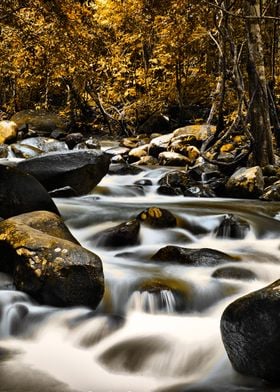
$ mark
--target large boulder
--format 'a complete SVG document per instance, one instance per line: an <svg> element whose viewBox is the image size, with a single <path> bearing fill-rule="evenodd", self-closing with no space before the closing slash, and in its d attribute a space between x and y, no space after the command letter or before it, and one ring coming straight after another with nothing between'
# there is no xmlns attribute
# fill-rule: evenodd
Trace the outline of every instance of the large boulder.
<svg viewBox="0 0 280 392"><path fill-rule="evenodd" d="M240 298L229 305L225 310L221 319L221 330L223 342L229 358L234 368L242 374L259 377L268 381L280 384L279 362L280 344L280 279L268 286Z"/></svg>
<svg viewBox="0 0 280 392"><path fill-rule="evenodd" d="M22 172L12 167L0 165L0 217L7 218L27 212L30 212L36 210L47 210L59 214L58 210L45 188L33 177L30 175Z"/></svg>
<svg viewBox="0 0 280 392"><path fill-rule="evenodd" d="M2 120L1 122L0 120L0 144L6 143L9 141L16 139L18 131L17 124L13 121Z"/></svg>
<svg viewBox="0 0 280 392"><path fill-rule="evenodd" d="M77 195L85 194L91 191L101 180L108 172L110 158L100 150L80 150L76 151L55 152L47 154L43 154L37 157L22 161L18 163L18 168L23 171L34 176L36 178L45 186L47 190L52 190L69 186L74 189Z"/></svg>
<svg viewBox="0 0 280 392"><path fill-rule="evenodd" d="M255 167L247 168L243 167L236 171L229 179L226 184L226 189L229 195L233 197L242 198L257 198L263 193L264 185L264 181L261 168L258 166L253 166Z"/></svg>
<svg viewBox="0 0 280 392"><path fill-rule="evenodd" d="M55 214L40 211L35 213L20 215L0 222L0 251L1 255L0 270L12 274L16 288L29 294L42 303L55 306L88 306L95 309L102 298L104 290L104 280L101 260L97 255L81 247L72 237L67 228L63 228L63 224Z"/></svg>
<svg viewBox="0 0 280 392"><path fill-rule="evenodd" d="M224 263L236 261L237 259L231 256L217 250L209 248L194 249L190 248L186 248L178 246L169 245L160 249L157 253L152 256L152 260L160 262L170 262L192 266L213 266Z"/></svg>
<svg viewBox="0 0 280 392"><path fill-rule="evenodd" d="M54 131L65 131L67 127L66 123L59 115L45 111L46 110L39 110L29 109L18 112L11 117L11 120L15 122L19 129L23 129L24 128L30 132L34 133L38 135L50 135Z"/></svg>

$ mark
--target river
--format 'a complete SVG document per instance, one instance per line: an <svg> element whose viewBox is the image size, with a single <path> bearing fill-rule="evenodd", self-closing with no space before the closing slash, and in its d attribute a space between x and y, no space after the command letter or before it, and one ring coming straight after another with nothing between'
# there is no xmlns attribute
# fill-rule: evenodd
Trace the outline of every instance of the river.
<svg viewBox="0 0 280 392"><path fill-rule="evenodd" d="M262 287L280 278L280 254L279 245L280 223L280 204L253 200L190 198L178 196L161 196L156 193L157 182L166 169L161 168L152 170L148 169L135 176L107 175L90 195L78 198L54 199L67 225L82 245L98 254L103 262L106 288L103 301L95 312L86 308L60 309L37 305L28 295L14 290L10 278L4 274L0 274L0 392L25 392L46 391L63 392L118 392L249 391L280 391L255 379L239 375L233 371L222 344L219 325L222 312L228 304L244 294ZM222 251L238 259L238 265L254 272L256 277L250 280L218 279L211 276L217 267L194 267L168 263L162 264L149 260L154 253L166 244L171 244L194 248L211 248ZM124 248L106 249L97 246L94 240L95 233L133 218L146 208L155 206L167 209L175 215L178 223L176 227L168 229L154 229L141 225L140 244ZM244 239L217 238L215 230L227 214L233 214L249 223L249 228ZM161 291L142 290L157 281L164 286ZM139 185L144 180L148 180L149 185ZM235 260L225 266L237 265Z"/></svg>

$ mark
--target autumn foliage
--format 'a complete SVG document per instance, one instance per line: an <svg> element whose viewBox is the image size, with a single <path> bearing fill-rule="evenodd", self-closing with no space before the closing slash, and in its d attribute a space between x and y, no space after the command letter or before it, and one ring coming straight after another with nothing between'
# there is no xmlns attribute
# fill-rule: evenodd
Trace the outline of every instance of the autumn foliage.
<svg viewBox="0 0 280 392"><path fill-rule="evenodd" d="M247 84L246 70L247 56L244 19L230 15L242 11L242 1L223 1L143 0L97 0L93 1L57 0L50 1L38 0L2 0L0 6L1 39L0 44L0 110L9 114L27 108L44 108L54 110L70 117L72 121L83 120L96 125L97 118L115 120L115 125L123 124L126 133L133 133L141 123L152 114L160 112L167 114L177 123L191 121L200 116L206 117L215 98L216 83L222 72L220 52L222 48L224 65L227 69L224 78L225 92L220 110L225 119L232 117L238 106L239 95L233 73L234 66L238 65L238 72L242 72L242 83ZM278 23L273 20L263 21L263 33L267 74L275 88L273 93L277 94ZM265 9L271 15L278 14L279 5ZM230 11L221 16L220 4ZM238 63L234 64L234 50L238 51ZM218 114L214 113L213 122L217 121Z"/></svg>

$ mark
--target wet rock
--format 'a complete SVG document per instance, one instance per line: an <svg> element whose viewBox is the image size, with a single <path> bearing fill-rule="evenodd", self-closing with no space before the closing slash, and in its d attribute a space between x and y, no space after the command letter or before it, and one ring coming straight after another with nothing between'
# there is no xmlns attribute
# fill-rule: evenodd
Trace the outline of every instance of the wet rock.
<svg viewBox="0 0 280 392"><path fill-rule="evenodd" d="M158 165L158 163L159 163L157 159L151 156L143 156L136 162L132 164L138 166L144 165L142 166L151 166Z"/></svg>
<svg viewBox="0 0 280 392"><path fill-rule="evenodd" d="M172 152L167 151L159 154L158 159L159 157L159 164L165 166L185 166L189 164L190 164L190 160L186 157L184 155Z"/></svg>
<svg viewBox="0 0 280 392"><path fill-rule="evenodd" d="M75 145L76 146L72 149L75 150L92 149L100 149L101 147L101 146L98 140L97 140L92 137L90 137L90 138L86 140Z"/></svg>
<svg viewBox="0 0 280 392"><path fill-rule="evenodd" d="M0 165L0 216L3 218L8 218L20 214L37 210L47 210L59 214L58 209L45 189L35 178L12 167Z"/></svg>
<svg viewBox="0 0 280 392"><path fill-rule="evenodd" d="M109 164L109 157L105 154L98 150L82 150L78 151L56 152L47 154L43 154L38 157L32 158L18 163L18 168L23 171L34 176L36 178L45 186L47 190L52 190L68 186L72 187L78 195L86 194L94 188L108 172Z"/></svg>
<svg viewBox="0 0 280 392"><path fill-rule="evenodd" d="M195 166L188 171L189 176L194 180L197 181L201 181L205 183L206 183L214 179L220 178L221 174L218 166L207 162L200 162Z"/></svg>
<svg viewBox="0 0 280 392"><path fill-rule="evenodd" d="M0 248L1 256L0 267L2 271L11 273L14 277L14 284L18 290L26 292L42 303L55 306L88 306L95 309L102 298L104 290L104 281L101 261L98 256L83 248L75 242L69 241L70 233L66 234L64 239L63 230L57 224L58 217L54 217L54 226L48 221L52 219L49 213L46 221L46 216L36 219L33 215L29 222L26 215L11 218L0 222Z"/></svg>
<svg viewBox="0 0 280 392"><path fill-rule="evenodd" d="M82 143L85 141L85 137L82 133L78 132L74 132L76 133L71 133L66 135L64 139L64 140L67 145L69 149L73 149L77 144Z"/></svg>
<svg viewBox="0 0 280 392"><path fill-rule="evenodd" d="M272 284L238 299L229 305L225 310L221 319L221 330L223 342L229 358L235 370L243 374L258 377L274 383L280 384L279 362L280 342L280 315L279 311L280 303L280 279Z"/></svg>
<svg viewBox="0 0 280 392"><path fill-rule="evenodd" d="M13 121L2 120L1 122L0 120L0 144L3 144L8 142L12 140L15 140L17 136L18 130L17 124Z"/></svg>
<svg viewBox="0 0 280 392"><path fill-rule="evenodd" d="M114 147L107 149L106 150L106 154L112 157L121 155L122 156L128 155L128 154L130 150L129 148L121 146L117 146L119 147Z"/></svg>
<svg viewBox="0 0 280 392"><path fill-rule="evenodd" d="M135 183L135 185L146 186L152 186L153 184L153 182L149 179L143 179L135 181L134 185Z"/></svg>
<svg viewBox="0 0 280 392"><path fill-rule="evenodd" d="M131 162L135 162L142 158L143 157L148 155L147 150L148 152L148 144L141 146L131 149L128 155L129 157L129 161Z"/></svg>
<svg viewBox="0 0 280 392"><path fill-rule="evenodd" d="M141 310L150 313L167 312L169 313L186 311L190 305L190 300L193 295L192 287L179 279L161 277L159 278L154 278L141 282L137 290L132 297L136 302L134 307L139 307L139 299L140 301Z"/></svg>
<svg viewBox="0 0 280 392"><path fill-rule="evenodd" d="M137 217L138 220L142 223L154 228L160 228L175 227L177 223L176 218L172 213L165 209L160 208L156 207L151 207L141 212Z"/></svg>
<svg viewBox="0 0 280 392"><path fill-rule="evenodd" d="M182 191L179 189L178 188L176 189L168 185L162 185L157 189L157 193L161 195L172 196L174 196L183 195Z"/></svg>
<svg viewBox="0 0 280 392"><path fill-rule="evenodd" d="M140 144L141 143L139 139L136 137L127 137L129 138L125 138L120 141L120 146L122 146L130 149L137 148Z"/></svg>
<svg viewBox="0 0 280 392"><path fill-rule="evenodd" d="M215 233L216 237L225 238L240 239L244 239L250 228L250 227L248 223L238 218L231 214L227 214L229 215L225 215L222 221L219 226L215 229Z"/></svg>
<svg viewBox="0 0 280 392"><path fill-rule="evenodd" d="M174 134L170 133L169 134L160 136L152 139L149 146L148 153L150 155L156 158L158 157L160 153L166 151L168 147L168 145Z"/></svg>
<svg viewBox="0 0 280 392"><path fill-rule="evenodd" d="M257 279L257 278L256 274L252 271L248 269L239 267L234 267L230 266L228 267L222 267L215 270L211 276L215 278L229 279L246 280L252 280Z"/></svg>
<svg viewBox="0 0 280 392"><path fill-rule="evenodd" d="M277 181L271 185L265 188L263 193L260 198L263 200L268 201L280 201L280 180Z"/></svg>
<svg viewBox="0 0 280 392"><path fill-rule="evenodd" d="M152 256L152 260L163 262L171 262L193 266L214 266L223 263L236 261L237 259L220 251L208 248L194 249L187 248L176 246L169 245L160 249L156 254Z"/></svg>
<svg viewBox="0 0 280 392"><path fill-rule="evenodd" d="M236 171L229 179L226 184L226 189L228 193L231 197L242 198L256 198L260 196L263 192L264 186L264 181L261 168L258 166L253 166L255 167L247 168L243 167Z"/></svg>
<svg viewBox="0 0 280 392"><path fill-rule="evenodd" d="M53 198L76 197L78 196L77 192L71 187L67 186L65 187L59 188L48 192L51 197Z"/></svg>
<svg viewBox="0 0 280 392"><path fill-rule="evenodd" d="M0 158L7 158L9 154L9 150L8 145L4 144L0 144Z"/></svg>
<svg viewBox="0 0 280 392"><path fill-rule="evenodd" d="M178 188L183 191L187 188L186 187L190 186L190 178L186 172L184 171L174 170L167 173L159 180L159 184L162 186L168 186L176 189Z"/></svg>
<svg viewBox="0 0 280 392"><path fill-rule="evenodd" d="M190 145L185 142L181 140L178 140L172 141L173 139L172 138L171 142L168 147L168 151L179 153L187 157L189 160L191 164L195 162L198 157L200 156L200 152L198 148L192 145Z"/></svg>
<svg viewBox="0 0 280 392"><path fill-rule="evenodd" d="M123 247L127 246L136 245L139 241L139 236L140 224L136 219L129 221L116 226L112 227L97 234L91 239L95 242L97 246L106 247Z"/></svg>
<svg viewBox="0 0 280 392"><path fill-rule="evenodd" d="M118 164L111 164L109 168L109 174L114 175L136 175L142 172L142 169L133 165L130 165L126 163L120 163Z"/></svg>
<svg viewBox="0 0 280 392"><path fill-rule="evenodd" d="M57 151L67 151L69 146L64 142L58 141L54 139L45 137L31 137L33 138L28 138L21 141L15 144L11 144L11 148L15 155L17 157L26 159L32 157L37 156L41 154L46 153Z"/></svg>
<svg viewBox="0 0 280 392"><path fill-rule="evenodd" d="M52 113L42 110L35 110L24 110L17 113L12 116L11 120L17 124L18 128L22 128L23 126L27 127L29 133L36 134L40 136L50 135L53 131L57 130L61 131L65 131L67 126L66 122L62 118L56 114Z"/></svg>

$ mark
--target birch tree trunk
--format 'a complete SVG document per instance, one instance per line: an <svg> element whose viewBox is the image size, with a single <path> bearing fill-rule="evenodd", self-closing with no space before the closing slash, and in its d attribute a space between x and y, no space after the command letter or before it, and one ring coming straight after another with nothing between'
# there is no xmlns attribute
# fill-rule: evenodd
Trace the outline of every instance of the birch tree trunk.
<svg viewBox="0 0 280 392"><path fill-rule="evenodd" d="M271 124L269 114L269 104L265 71L263 47L260 24L260 4L259 0L244 0L244 6L245 16L251 16L252 18L246 18L247 29L248 47L249 52L248 67L250 106L250 114L251 132L254 139L253 154L254 163L262 166L274 163L274 158L272 142Z"/></svg>

